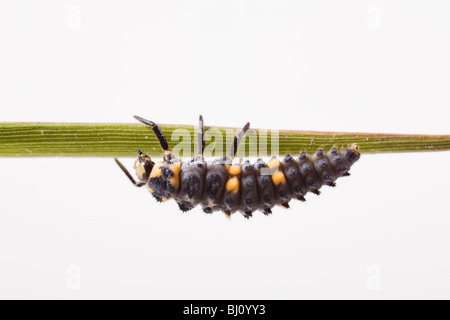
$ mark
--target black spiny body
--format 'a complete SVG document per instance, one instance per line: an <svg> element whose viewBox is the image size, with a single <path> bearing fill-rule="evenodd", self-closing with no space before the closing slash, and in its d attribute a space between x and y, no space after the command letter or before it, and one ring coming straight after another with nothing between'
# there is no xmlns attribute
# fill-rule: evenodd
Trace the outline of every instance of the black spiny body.
<svg viewBox="0 0 450 320"><path fill-rule="evenodd" d="M139 187L146 186L158 202L174 199L178 204L181 211L186 212L201 204L204 213L212 213L216 211L222 211L229 217L236 212L240 212L247 218L251 217L253 213L258 210L269 215L275 205L288 208L291 199L305 201L304 196L309 192L320 195L320 188L324 185L334 187L337 178L349 175L350 168L360 157L359 149L355 144L340 150L332 148L327 152L321 149L311 156L303 152L297 158L287 154L281 162L274 156L266 163L260 158L253 165L248 161L234 165L233 160L241 139L249 128L248 122L233 140L231 155L215 160L210 163L206 163L203 157L204 143L204 133L203 120L200 115L199 128L199 153L188 162L184 162L174 157L168 147L167 141L158 126L151 121L136 117L135 118L146 125L151 126L160 143L164 153L163 161L155 164L149 156L137 150L139 156L134 166L140 182L136 182L120 162L115 159L118 164L132 182Z"/></svg>

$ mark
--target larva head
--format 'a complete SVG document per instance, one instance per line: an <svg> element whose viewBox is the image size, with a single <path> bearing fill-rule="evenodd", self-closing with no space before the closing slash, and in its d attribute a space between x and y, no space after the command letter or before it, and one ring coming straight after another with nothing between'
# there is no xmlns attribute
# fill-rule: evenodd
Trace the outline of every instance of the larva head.
<svg viewBox="0 0 450 320"><path fill-rule="evenodd" d="M357 161L360 157L360 153L359 148L356 144L351 144L347 149L343 149L345 158L348 162L351 165Z"/></svg>
<svg viewBox="0 0 450 320"><path fill-rule="evenodd" d="M135 167L137 177L142 181L147 182L150 176L150 174L155 164L148 155L147 155L143 153L139 150L137 150L139 156L136 160L134 164L134 169Z"/></svg>

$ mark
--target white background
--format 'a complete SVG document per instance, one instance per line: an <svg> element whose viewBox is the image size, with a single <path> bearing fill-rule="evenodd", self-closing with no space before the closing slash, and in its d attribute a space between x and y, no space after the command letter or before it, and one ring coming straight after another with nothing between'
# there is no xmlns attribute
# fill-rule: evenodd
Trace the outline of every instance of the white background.
<svg viewBox="0 0 450 320"><path fill-rule="evenodd" d="M389 1L3 1L0 5L0 121L109 122L132 122L134 113L161 123L195 124L199 113L204 115L206 124L239 127L248 120L255 128L342 131L449 134L450 73L449 20L449 1ZM144 189L134 188L111 159L0 159L0 298L172 298L201 299L396 298L450 298L450 218L448 194L450 152L374 155L364 155L352 169L352 177L339 180L335 189L323 187L322 196L307 195L307 203L293 203L290 210L275 209L271 217L256 214L249 222L237 214L229 222L222 214L206 215L198 208L182 215L174 202L157 204ZM129 168L134 160L124 159Z"/></svg>

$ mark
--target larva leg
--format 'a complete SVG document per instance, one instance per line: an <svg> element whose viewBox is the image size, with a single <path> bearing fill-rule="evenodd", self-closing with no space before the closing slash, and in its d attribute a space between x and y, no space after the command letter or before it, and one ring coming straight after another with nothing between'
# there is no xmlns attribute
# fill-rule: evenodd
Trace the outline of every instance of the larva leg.
<svg viewBox="0 0 450 320"><path fill-rule="evenodd" d="M233 158L235 157L239 146L240 141L245 134L248 130L250 126L250 124L248 121L243 128L241 130L234 138L233 142L231 146L230 156Z"/></svg>
<svg viewBox="0 0 450 320"><path fill-rule="evenodd" d="M204 127L204 125L203 118L200 114L199 118L199 122L198 137L198 155L204 156L203 155L203 154L205 147Z"/></svg>
<svg viewBox="0 0 450 320"><path fill-rule="evenodd" d="M149 126L151 127L159 142L161 146L164 151L164 159L169 161L171 157L171 153L169 149L167 141L159 126L152 121L144 119L138 116L134 116L134 118L145 125Z"/></svg>
<svg viewBox="0 0 450 320"><path fill-rule="evenodd" d="M136 187L141 187L145 185L147 183L143 182L136 182L135 180L128 171L118 159L114 158L115 161L128 178Z"/></svg>

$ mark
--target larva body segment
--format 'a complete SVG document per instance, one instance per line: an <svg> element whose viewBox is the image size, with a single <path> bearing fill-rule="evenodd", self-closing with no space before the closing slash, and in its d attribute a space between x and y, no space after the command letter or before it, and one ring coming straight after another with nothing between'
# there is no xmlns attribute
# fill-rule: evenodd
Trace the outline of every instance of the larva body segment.
<svg viewBox="0 0 450 320"><path fill-rule="evenodd" d="M272 200L275 198L275 192L274 187L271 180L271 176L265 173L270 172L268 167L266 163L262 159L258 159L254 166L256 172L256 176L258 195L258 209L266 214L270 214L272 209L276 203Z"/></svg>
<svg viewBox="0 0 450 320"><path fill-rule="evenodd" d="M257 210L258 206L258 195L256 171L253 165L247 159L242 165L241 187L240 200L240 211L247 217L252 216L252 213Z"/></svg>
<svg viewBox="0 0 450 320"><path fill-rule="evenodd" d="M225 189L225 178L227 175L227 167L223 159L218 159L209 164L208 164L205 177L205 184L204 189L202 206L205 213L211 213L215 211L219 211L221 208L221 203L224 187Z"/></svg>
<svg viewBox="0 0 450 320"><path fill-rule="evenodd" d="M291 198L295 198L298 200L305 201L304 197L307 193L307 189L306 184L300 173L299 163L290 155L286 155L282 162L283 166L284 173L289 185L291 192Z"/></svg>
<svg viewBox="0 0 450 320"><path fill-rule="evenodd" d="M188 162L182 162L174 157L170 151L163 135L155 123L136 117L141 122L152 127L164 150L164 160L155 164L148 156L138 150L139 156L135 163L136 173L141 182L136 183L129 173L116 158L116 162L136 186L146 186L158 202L174 199L178 204L181 211L189 211L200 204L205 213L212 213L216 211L222 211L229 217L236 212L240 212L247 218L251 217L253 213L258 210L270 215L274 206L289 208L290 199L305 201L305 195L309 192L319 195L321 186L326 185L334 187L337 179L343 176L348 176L350 168L360 157L359 148L355 145L339 150L333 147L327 152L321 149L311 156L303 152L296 158L287 154L282 161L272 156L266 164L261 158L253 164L247 161L237 164L232 162L240 140L248 129L249 123L242 129L233 142L231 155L207 163L203 158L202 153L204 146L203 127L203 120L200 116L199 145L199 153Z"/></svg>
<svg viewBox="0 0 450 320"><path fill-rule="evenodd" d="M203 198L203 189L205 184L206 166L206 162L202 158L197 156L187 163L183 163L181 167L180 174L180 189L178 193L174 197L179 206L181 211L187 211L193 208L199 204Z"/></svg>

